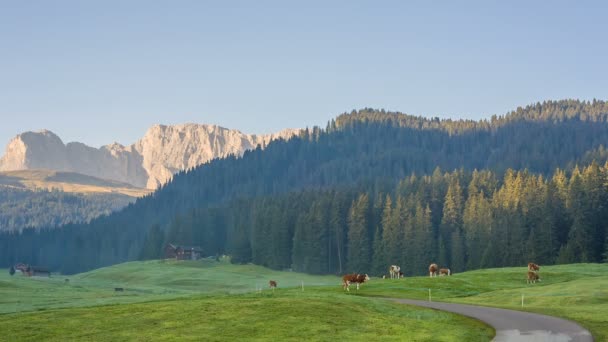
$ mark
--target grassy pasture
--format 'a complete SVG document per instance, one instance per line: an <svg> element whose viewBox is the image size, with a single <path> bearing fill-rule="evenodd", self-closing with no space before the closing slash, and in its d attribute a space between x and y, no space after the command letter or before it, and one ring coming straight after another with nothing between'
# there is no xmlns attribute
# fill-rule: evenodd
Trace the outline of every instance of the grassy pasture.
<svg viewBox="0 0 608 342"><path fill-rule="evenodd" d="M176 298L201 294L234 294L252 292L257 288L267 289L269 279L277 281L280 288L300 286L303 280L305 287L329 285L339 286L340 278L333 276L317 276L299 273L275 271L260 266L250 265L232 265L226 260L219 262L210 260L194 261L155 260L151 261L125 263L71 276L54 275L50 278L37 277L29 278L16 274L11 277L5 269L0 274L0 313L9 313L56 308L89 306L128 303ZM125 292L114 292L115 287L123 287Z"/></svg>
<svg viewBox="0 0 608 342"><path fill-rule="evenodd" d="M414 277L397 280L380 280L370 283L366 290L359 293L366 296L395 297L418 299L428 299L428 290L431 289L433 300L498 307L542 313L565 318L576 321L590 330L597 341L608 341L608 264L574 264L570 265L543 266L540 273L542 281L535 284L526 284L526 267L518 267L480 270L456 274L450 277ZM524 298L524 307L520 306L522 294Z"/></svg>
<svg viewBox="0 0 608 342"><path fill-rule="evenodd" d="M205 260L193 262L157 261L125 263L69 277L57 276L50 278L28 278L17 275L11 277L4 271L0 276L0 323L3 328L0 340L22 341L47 340L88 340L105 341L140 340L234 340L239 338L249 340L333 340L340 339L357 340L486 341L494 335L493 330L480 322L448 313L397 304L364 297L353 292L345 294L340 285L340 278L333 276L318 276L276 271L253 265L239 265ZM268 289L268 279L276 280L280 287L274 292ZM124 287L125 292L114 292L114 287ZM447 330L435 329L443 325ZM301 290L302 280L306 291ZM259 293L255 288L264 288Z"/></svg>
<svg viewBox="0 0 608 342"><path fill-rule="evenodd" d="M73 276L31 279L0 273L0 313L0 324L6 332L0 339L12 336L11 340L126 340L210 340L234 340L240 338L251 340L336 340L340 339L359 340L482 341L488 341L493 335L492 329L476 321L447 313L392 303L373 297L396 297L426 299L431 288L433 300L467 303L533 311L572 319L589 328L598 341L608 341L608 265L584 264L541 267L541 283L527 285L525 279L526 267L479 270L446 277L412 277L396 280L373 278L358 291L344 292L337 277L309 275L275 271L252 265L232 265L226 262L204 261L191 262L150 261L126 263ZM269 291L267 283L269 279L277 280L279 287L275 292ZM126 292L114 292L113 287L124 287ZM525 306L521 308L521 294L525 295ZM299 286L303 280L305 285L304 293ZM260 287L264 289L260 294L254 290ZM86 331L77 327L87 325Z"/></svg>
<svg viewBox="0 0 608 342"><path fill-rule="evenodd" d="M25 341L49 340L54 341L78 340L113 341L233 341L237 340L258 341L299 341L303 340L326 341L344 340L355 341L395 341L488 341L494 334L492 329L477 321L444 312L401 305L359 296L321 294L313 290L302 292L298 289L269 291L251 294L211 296L122 305L64 309L33 313L0 315L0 323L3 327L3 337L12 336L14 340Z"/></svg>

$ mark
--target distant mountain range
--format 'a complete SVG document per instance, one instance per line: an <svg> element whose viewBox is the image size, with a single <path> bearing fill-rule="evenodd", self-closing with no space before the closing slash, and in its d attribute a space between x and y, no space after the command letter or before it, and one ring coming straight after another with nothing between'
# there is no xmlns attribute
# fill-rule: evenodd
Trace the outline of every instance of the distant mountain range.
<svg viewBox="0 0 608 342"><path fill-rule="evenodd" d="M97 148L91 147L79 142L64 143L56 134L47 130L19 134L8 143L4 156L0 160L0 171L34 170L42 169L76 173L126 183L139 188L155 189L169 180L176 172L192 168L216 158L220 158L232 155L240 156L247 150L253 149L259 145L264 146L274 139L288 139L297 134L299 129L287 129L274 134L260 135L248 134L214 125L194 124L171 125L156 125L150 128L142 138L130 146L125 146L115 143Z"/></svg>

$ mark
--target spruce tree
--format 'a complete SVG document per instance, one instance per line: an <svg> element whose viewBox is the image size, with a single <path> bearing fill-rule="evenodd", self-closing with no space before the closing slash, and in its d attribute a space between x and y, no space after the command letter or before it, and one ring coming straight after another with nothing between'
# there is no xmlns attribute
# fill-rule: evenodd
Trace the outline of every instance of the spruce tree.
<svg viewBox="0 0 608 342"><path fill-rule="evenodd" d="M349 211L348 220L348 258L347 263L349 272L365 273L370 271L371 247L368 228L369 202L368 194L362 194L353 202Z"/></svg>

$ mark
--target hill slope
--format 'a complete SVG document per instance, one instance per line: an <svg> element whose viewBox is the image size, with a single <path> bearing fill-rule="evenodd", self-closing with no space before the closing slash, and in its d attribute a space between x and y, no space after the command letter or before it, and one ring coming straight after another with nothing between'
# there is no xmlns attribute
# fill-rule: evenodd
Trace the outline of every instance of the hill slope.
<svg viewBox="0 0 608 342"><path fill-rule="evenodd" d="M50 170L20 170L18 171L6 171L0 172L0 186L3 186L26 190L45 190L49 191L56 190L68 193L114 193L121 194L132 197L140 197L150 193L151 190L135 187L129 184L111 180L107 180L72 172L65 172Z"/></svg>
<svg viewBox="0 0 608 342"><path fill-rule="evenodd" d="M101 215L107 215L126 206L138 197L148 194L151 190L137 188L125 183L100 179L90 176L74 173L45 170L0 171L0 231L18 231L29 228L53 227L70 223L77 223L88 222Z"/></svg>
<svg viewBox="0 0 608 342"><path fill-rule="evenodd" d="M372 297L393 297L427 299L431 288L433 300L467 303L532 311L572 319L589 328L598 342L608 338L608 289L604 286L608 280L608 264L578 264L540 267L542 282L535 284L525 284L526 267L488 269L456 274L450 277L408 277L396 280L373 278L357 292L345 293L334 277L318 277L289 272L278 272L251 265L230 265L225 262L205 261L194 262L150 261L123 264L65 278L28 278L0 273L0 312L16 314L0 315L0 324L5 328L3 337L22 338L82 338L82 332L95 339L144 336L148 339L188 337L195 339L204 336L218 339L247 331L250 337L261 338L274 337L296 338L305 331L311 339L320 340L340 336L357 339L375 333L375 339L462 340L489 340L493 333L478 323L446 313L393 304ZM261 294L254 291L256 282L265 283L269 279L279 280L279 287L274 293L265 287ZM302 278L306 284L322 284L327 286L306 286L304 293L299 287ZM234 282L239 283L237 293L227 296L221 295L234 290ZM84 331L72 328L86 323L91 328ZM132 328L146 324L146 334ZM114 286L124 286L125 292L114 293ZM28 330L23 327L37 326L35 334ZM525 294L525 306L521 308L521 294ZM126 304L140 301L150 301L142 304ZM476 331L481 335L468 335ZM205 324L201 324L201 314Z"/></svg>
<svg viewBox="0 0 608 342"><path fill-rule="evenodd" d="M231 157L215 160L191 170L180 172L167 184L121 212L95 221L86 226L66 227L59 232L42 232L38 235L7 238L7 246L0 262L6 264L16 259L38 262L40 255L27 249L10 246L37 246L48 251L44 263L69 273L139 258L151 227L159 224L165 233L173 223L185 222L184 226L245 227L256 219L260 227L269 227L271 218L274 226L281 227L278 213L287 212L281 205L291 205L290 212L312 213L309 204L317 202L317 208L329 208L332 201L318 193L326 190L344 197L339 202L347 205L336 209L340 216L338 240L342 249L349 238L346 218L355 194L367 193L369 209L378 216L376 196L395 193L397 181L420 187L413 190L406 187L407 193L424 195L419 200L431 209L436 253L451 254L452 226L460 229L464 206L465 192L452 193L458 200L454 225L446 228L440 249L438 231L443 219L442 210L449 183L453 182L453 190L469 183L470 173L459 172L435 177L434 170L483 169L492 175L483 181L485 189L498 189L501 185L494 180L503 178L514 191L506 191L502 198L500 227L523 227L506 252L511 257L492 259L488 265L515 265L523 255L520 242L530 240L530 223L524 215L530 212L508 203L519 203L521 198L512 198L521 184L507 182L511 180L538 182L539 178L526 176L527 172L560 175L559 169L573 165L593 151L601 151L608 138L608 104L602 101L586 102L566 100L532 105L499 118L477 122L430 119L367 109L337 117L324 130L315 127L288 141L274 141L266 147L245 152L242 158ZM567 226L562 242L570 238L569 231L576 224L586 225L571 236L593 243L593 254L586 259L595 261L601 253L606 227L595 223L603 221L594 204L605 203L604 188L600 197L585 197L583 189L605 176L595 165L587 186L576 181L572 192L589 205L575 209L594 210L593 222L578 220L561 222L560 226ZM184 240L214 241L217 252L241 250L256 262L254 234L238 230L226 244L227 231L195 229ZM281 235L272 251L282 260L289 262L297 217L288 217L286 234ZM361 244L369 250L375 231L375 221L367 220L360 236L367 237ZM327 226L300 220L304 236L316 236L311 230ZM565 249L563 254L566 261L578 261L578 251ZM353 271L366 269L372 256L369 252ZM502 173L509 168L520 169L522 176L503 177ZM258 211L256 216L249 216L251 206L258 203L268 211ZM65 255L65 245L56 241L63 241L78 258ZM263 199L282 204L266 208ZM544 202L557 213L562 210L551 202ZM551 252L554 260L561 248L559 244ZM235 222L221 220L234 218L234 212L241 214ZM315 259L303 254L303 261L319 262ZM301 201L310 190L313 200ZM421 181L415 175L426 175ZM522 219L518 222L508 221L513 218ZM563 203L573 203L562 197ZM512 210L522 212L512 216ZM204 215L195 215L199 209ZM444 256L445 264L451 259ZM463 237L456 235L456 242ZM560 186L570 187L567 182Z"/></svg>

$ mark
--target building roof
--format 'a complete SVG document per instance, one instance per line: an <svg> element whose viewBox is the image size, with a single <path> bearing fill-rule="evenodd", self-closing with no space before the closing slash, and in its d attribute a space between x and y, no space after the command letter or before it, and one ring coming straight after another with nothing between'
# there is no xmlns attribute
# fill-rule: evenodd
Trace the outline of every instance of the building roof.
<svg viewBox="0 0 608 342"><path fill-rule="evenodd" d="M186 251L184 250L192 251L200 253L202 252L202 248L198 246L186 246L173 244L169 243L168 246L169 247L175 250L176 250L180 249Z"/></svg>

